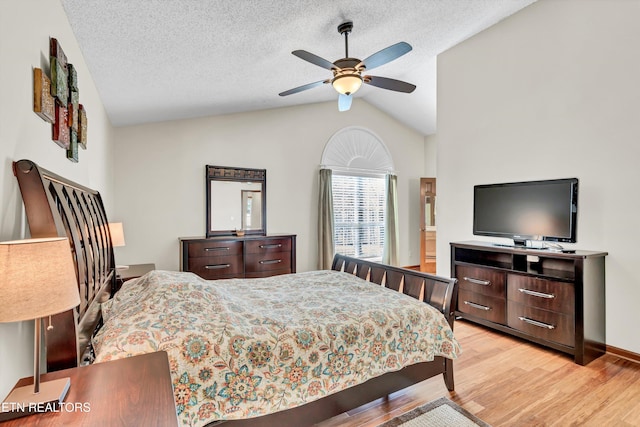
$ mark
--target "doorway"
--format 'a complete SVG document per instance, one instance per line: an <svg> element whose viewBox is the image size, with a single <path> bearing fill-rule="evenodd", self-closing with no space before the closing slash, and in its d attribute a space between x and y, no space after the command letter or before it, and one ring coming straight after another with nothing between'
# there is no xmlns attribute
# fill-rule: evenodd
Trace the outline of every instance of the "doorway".
<svg viewBox="0 0 640 427"><path fill-rule="evenodd" d="M436 212L435 208L436 196L436 178L420 178L420 185L421 211L420 234L420 271L435 274L436 270Z"/></svg>

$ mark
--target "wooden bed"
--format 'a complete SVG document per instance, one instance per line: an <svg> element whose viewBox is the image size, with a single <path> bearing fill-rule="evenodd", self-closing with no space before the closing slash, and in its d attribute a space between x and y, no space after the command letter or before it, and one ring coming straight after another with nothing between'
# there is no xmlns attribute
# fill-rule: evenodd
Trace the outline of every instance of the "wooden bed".
<svg viewBox="0 0 640 427"><path fill-rule="evenodd" d="M54 328L45 334L45 340L47 371L54 371L77 366L87 357L90 339L100 320L99 303L109 298L112 289L115 289L115 265L112 245L106 213L99 193L39 167L33 162L28 160L21 160L13 163L13 171L18 181L25 208L31 236L35 238L52 237L68 237L73 255L78 281L81 303L76 309L53 316L51 323Z"/></svg>
<svg viewBox="0 0 640 427"><path fill-rule="evenodd" d="M68 236L77 268L79 288L82 302L78 308L52 318L54 329L47 332L45 342L46 347L47 369L51 371L75 366L86 361L91 337L100 323L99 303L108 298L115 287L115 267L112 244L107 227L107 218L99 193L70 181L39 167L28 159L14 162L14 173L17 177L24 202L32 237ZM312 425L442 373L448 390L454 390L453 360L437 357L431 362L419 363L372 379L364 383L330 395L298 407L251 419L224 421L230 426ZM455 280L343 256L336 255L331 269L351 273L363 279L380 284L429 304L443 313L452 329L455 309L451 303L456 299L457 285Z"/></svg>

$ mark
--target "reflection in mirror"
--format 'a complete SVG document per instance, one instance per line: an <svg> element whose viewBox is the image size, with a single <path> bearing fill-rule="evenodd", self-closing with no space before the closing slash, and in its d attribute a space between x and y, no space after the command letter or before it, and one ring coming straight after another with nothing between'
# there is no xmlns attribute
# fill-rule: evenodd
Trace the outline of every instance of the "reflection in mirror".
<svg viewBox="0 0 640 427"><path fill-rule="evenodd" d="M242 229L247 230L260 229L262 225L260 208L261 204L261 190L241 190L242 198L241 199L242 219Z"/></svg>
<svg viewBox="0 0 640 427"><path fill-rule="evenodd" d="M248 169L212 166L207 166L206 172L207 186L207 237L236 234L238 230L242 230L247 234L266 234L266 169Z"/></svg>
<svg viewBox="0 0 640 427"><path fill-rule="evenodd" d="M260 205L255 203L261 203L260 198L262 183L247 182L213 181L210 182L212 198L211 223L217 230L261 229L261 218ZM254 206L258 206L252 210L254 215L247 225L246 219L247 208L251 209ZM251 202L247 199L246 193L256 195L251 198L255 197L259 201Z"/></svg>

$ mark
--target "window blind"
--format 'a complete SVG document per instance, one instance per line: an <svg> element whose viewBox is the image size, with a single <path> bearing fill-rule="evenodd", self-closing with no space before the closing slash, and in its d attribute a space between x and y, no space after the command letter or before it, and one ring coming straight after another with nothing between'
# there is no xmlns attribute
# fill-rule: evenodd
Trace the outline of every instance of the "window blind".
<svg viewBox="0 0 640 427"><path fill-rule="evenodd" d="M381 261L385 234L384 226L385 208L385 182L384 177L377 177L334 174L332 180L334 219L334 240L336 252L345 255L365 259Z"/></svg>

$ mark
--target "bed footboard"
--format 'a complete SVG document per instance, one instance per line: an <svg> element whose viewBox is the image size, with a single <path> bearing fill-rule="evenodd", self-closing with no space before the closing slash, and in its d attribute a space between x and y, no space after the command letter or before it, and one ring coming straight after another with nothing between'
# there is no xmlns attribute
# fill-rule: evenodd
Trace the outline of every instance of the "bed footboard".
<svg viewBox="0 0 640 427"><path fill-rule="evenodd" d="M454 329L455 307L453 302L457 300L458 287L456 278L448 278L411 270L382 264L336 254L332 263L332 270L348 272L364 279L398 291L429 304L437 309L444 315L452 330ZM444 358L438 358L442 360L437 364L445 364L442 372L447 390L454 391L453 360Z"/></svg>
<svg viewBox="0 0 640 427"><path fill-rule="evenodd" d="M369 380L364 383L314 401L299 407L251 419L226 421L222 425L232 427L266 427L277 425L309 426L318 422L343 413L432 377L442 374L448 391L454 391L453 360L438 356L431 362L424 362L408 366L396 372L390 372ZM457 297L457 280L415 271L381 264L336 254L332 264L332 270L348 272L361 278L387 287L406 294L431 305L443 313L452 329L454 321L454 308L452 303Z"/></svg>
<svg viewBox="0 0 640 427"><path fill-rule="evenodd" d="M348 272L361 278L387 287L429 304L437 309L444 315L453 330L455 308L452 302L457 299L457 283L456 279L447 278L407 269L385 265L342 255L336 253L332 265L332 270Z"/></svg>

